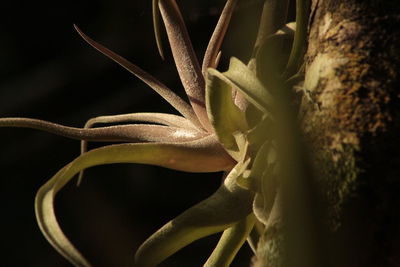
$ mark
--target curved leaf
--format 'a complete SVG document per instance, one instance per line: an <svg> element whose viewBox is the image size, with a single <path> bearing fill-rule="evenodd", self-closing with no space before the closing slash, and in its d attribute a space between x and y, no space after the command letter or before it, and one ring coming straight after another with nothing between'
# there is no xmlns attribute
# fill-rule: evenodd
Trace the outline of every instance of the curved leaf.
<svg viewBox="0 0 400 267"><path fill-rule="evenodd" d="M215 76L217 76L222 80L237 90L244 94L248 101L254 105L262 111L268 113L268 111L272 105L272 97L265 87L261 83L256 76L246 65L236 58L232 57L230 63L228 71L221 73L214 69L209 69L209 73Z"/></svg>
<svg viewBox="0 0 400 267"><path fill-rule="evenodd" d="M163 124L165 125L182 128L181 130L177 130L176 134L174 135L175 141L179 141L179 136L185 137L188 130L194 130L197 132L199 129L195 126L187 119L183 117L171 114L159 113L129 113L131 114L126 114L106 116L101 116L93 118L87 121L84 127L85 129L92 128L95 124L102 123L115 123L130 122L139 121L155 123ZM173 141L172 139L162 140L161 138L168 138L173 136L164 135L160 135L160 139L156 140L154 138L143 141ZM81 144L81 155L87 151L87 141L82 139ZM83 176L83 170L79 175L78 182L78 186Z"/></svg>
<svg viewBox="0 0 400 267"><path fill-rule="evenodd" d="M243 132L247 130L247 125L244 113L234 104L231 87L223 80L222 80L211 71L207 77L206 96L206 105L209 119L214 128L216 135L217 133L218 138L227 150L232 150L236 152L240 149L237 144L233 134L238 131Z"/></svg>
<svg viewBox="0 0 400 267"><path fill-rule="evenodd" d="M173 56L178 72L180 79L195 113L196 113L197 117L205 129L212 130L212 128L208 120L205 105L205 83L198 60L196 56L186 27L181 13L175 0L158 0L159 6L166 30Z"/></svg>
<svg viewBox="0 0 400 267"><path fill-rule="evenodd" d="M296 28L293 43L288 61L285 72L283 75L285 79L286 79L295 74L300 66L304 56L307 39L307 30L309 15L309 0L296 0Z"/></svg>
<svg viewBox="0 0 400 267"><path fill-rule="evenodd" d="M96 124L102 123L103 124L115 123L138 122L148 122L161 124L169 126L177 127L185 129L190 129L197 130L199 129L190 122L190 121L183 117L171 114L159 113L132 113L128 114L124 114L105 116L101 116L93 118L87 121L84 128L92 128ZM87 145L87 141L83 140L81 142L81 155L86 151Z"/></svg>
<svg viewBox="0 0 400 267"><path fill-rule="evenodd" d="M184 143L152 143L124 144L108 146L92 150L80 156L62 169L45 184L40 188L36 196L35 203L35 210L38 223L40 228L44 235L54 248L74 265L79 266L89 266L88 262L77 250L63 233L56 219L54 208L54 198L58 191L78 173L82 170L94 166L115 163L132 163L151 164L173 169L191 172L211 172L224 170L232 168L233 160L224 152L223 148L219 145L214 136L208 136L197 140Z"/></svg>
<svg viewBox="0 0 400 267"><path fill-rule="evenodd" d="M202 267L228 267L231 263L239 250L243 244L246 240L249 234L253 228L255 221L254 214L251 214L244 219L233 226L224 231L216 247L206 262Z"/></svg>
<svg viewBox="0 0 400 267"><path fill-rule="evenodd" d="M256 192L260 192L261 188L260 186L262 177L267 167L267 154L270 149L271 141L266 141L257 151L257 153L254 158L252 163L250 172L246 172L246 175L239 176L237 180L238 185L246 189L251 190Z"/></svg>
<svg viewBox="0 0 400 267"><path fill-rule="evenodd" d="M154 31L157 47L160 55L163 60L164 58L164 54L161 37L160 26L160 16L159 12L158 5L159 0L152 0L152 7L153 25Z"/></svg>
<svg viewBox="0 0 400 267"><path fill-rule="evenodd" d="M251 204L254 196L252 192L239 187L236 183L236 178L243 170L243 166L247 163L238 163L226 178L223 184L213 195L189 209L165 225L144 242L137 252L135 258L138 266L155 266L180 249L196 240L204 237L224 230L228 228L247 217L251 212Z"/></svg>
<svg viewBox="0 0 400 267"><path fill-rule="evenodd" d="M265 38L273 34L280 28L284 25L287 19L288 8L290 0L269 0L264 2L264 6L263 6L260 20L259 25L260 25L258 30L257 37L255 44L255 48L256 50L265 43Z"/></svg>
<svg viewBox="0 0 400 267"><path fill-rule="evenodd" d="M170 126L184 128L188 129L199 130L196 126L192 124L189 120L181 116L165 113L142 112L138 113L133 113L114 115L102 116L94 117L87 121L84 128L92 128L96 124L100 123L105 124L116 123L139 122L147 122L160 124Z"/></svg>
<svg viewBox="0 0 400 267"><path fill-rule="evenodd" d="M280 31L277 33L269 36L265 39L265 43L259 48L256 57L256 66L258 78L267 86L272 89L277 88L280 83L282 79L281 76L284 71L288 61L291 47L293 40L293 34L287 34L282 32L284 31Z"/></svg>
<svg viewBox="0 0 400 267"><path fill-rule="evenodd" d="M238 0L228 0L225 5L220 17L209 42L203 59L202 70L203 76L206 77L208 67L209 68L216 68L219 60L219 54L221 45L229 24L232 14Z"/></svg>
<svg viewBox="0 0 400 267"><path fill-rule="evenodd" d="M110 142L149 142L153 141L160 142L183 142L193 140L205 136L206 133L195 130L168 126L158 125L136 124L121 125L95 128L78 128L65 126L58 124L36 119L24 118L0 118L0 127L16 127L36 129L73 139L93 141Z"/></svg>
<svg viewBox="0 0 400 267"><path fill-rule="evenodd" d="M194 113L192 108L183 100L177 95L167 87L152 76L134 64L103 46L92 39L85 34L75 25L74 26L77 31L86 42L94 48L133 74L149 86L161 96L169 103L186 118L201 129L202 127L198 119Z"/></svg>

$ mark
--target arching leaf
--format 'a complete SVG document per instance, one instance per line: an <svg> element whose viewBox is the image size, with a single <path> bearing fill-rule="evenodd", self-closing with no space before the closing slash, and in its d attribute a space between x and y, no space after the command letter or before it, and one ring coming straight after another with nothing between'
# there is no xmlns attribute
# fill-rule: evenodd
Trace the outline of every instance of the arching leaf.
<svg viewBox="0 0 400 267"><path fill-rule="evenodd" d="M251 212L251 204L254 196L252 192L239 187L236 183L236 178L243 170L244 163L238 163L226 178L223 184L213 195L189 209L165 225L144 242L137 252L135 258L138 266L155 266L180 249L194 241L201 238L224 230L232 226L247 217Z"/></svg>
<svg viewBox="0 0 400 267"><path fill-rule="evenodd" d="M237 145L235 138L233 134L238 131L243 132L247 130L247 123L244 114L234 103L231 86L214 74L211 70L207 78L206 97L206 105L209 119L220 141L226 149L237 153L240 148Z"/></svg>
<svg viewBox="0 0 400 267"><path fill-rule="evenodd" d="M253 228L255 220L254 214L251 214L241 221L224 231L216 247L204 265L204 267L228 267L231 263L239 250L243 244L246 240L249 234Z"/></svg>
<svg viewBox="0 0 400 267"><path fill-rule="evenodd" d="M248 101L254 105L262 111L268 113L268 110L271 109L273 103L272 101L272 97L268 90L263 86L256 76L246 65L236 58L232 57L230 63L228 71L221 73L213 69L209 69L209 73L212 75L217 76L222 80L237 90L244 94Z"/></svg>
<svg viewBox="0 0 400 267"><path fill-rule="evenodd" d="M74 265L79 266L89 266L88 261L81 255L64 234L57 221L54 208L54 199L58 191L64 187L74 176L82 170L94 166L115 163L133 163L150 164L178 170L193 172L212 172L226 170L232 168L233 161L223 150L213 135L193 141L182 143L154 143L124 144L108 146L92 150L82 155L66 166L62 169L45 184L40 188L36 196L35 203L35 210L38 223L40 228L44 235L54 248Z"/></svg>

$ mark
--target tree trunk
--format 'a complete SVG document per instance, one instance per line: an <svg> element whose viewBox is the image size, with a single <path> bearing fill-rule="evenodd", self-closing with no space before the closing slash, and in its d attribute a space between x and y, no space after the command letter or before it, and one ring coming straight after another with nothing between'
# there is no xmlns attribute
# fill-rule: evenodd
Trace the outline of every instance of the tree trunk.
<svg viewBox="0 0 400 267"><path fill-rule="evenodd" d="M327 211L324 220L328 224L329 234L327 240L327 260L331 266L400 266L400 110L400 13L400 6L397 1L359 0L313 0L310 14L308 47L306 57L306 76L304 84L305 90L311 99L303 101L301 105L303 132L310 144L311 160L317 174L317 184ZM259 246L259 261L256 266L282 266L282 235L277 224L271 225L263 242Z"/></svg>

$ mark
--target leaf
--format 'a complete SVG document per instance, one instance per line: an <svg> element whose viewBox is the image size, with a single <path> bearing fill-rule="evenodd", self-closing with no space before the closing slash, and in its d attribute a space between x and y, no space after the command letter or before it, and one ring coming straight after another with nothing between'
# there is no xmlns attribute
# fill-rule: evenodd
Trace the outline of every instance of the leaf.
<svg viewBox="0 0 400 267"><path fill-rule="evenodd" d="M176 115L164 113L143 112L145 113L139 112L141 113L132 113L115 115L103 116L92 118L85 124L85 128L92 128L94 125L99 123L104 124L116 123L139 122L147 122L160 124L170 126L196 130L201 130L191 123L190 121L183 117Z"/></svg>
<svg viewBox="0 0 400 267"><path fill-rule="evenodd" d="M274 121L271 117L266 115L264 118L260 119L258 123L251 129L247 132L247 139L249 143L250 146L258 149L264 144L266 140L272 140L273 138L274 125Z"/></svg>
<svg viewBox="0 0 400 267"><path fill-rule="evenodd" d="M254 196L252 192L241 188L236 183L236 179L243 169L244 163L238 163L232 170L226 178L223 184L213 195L187 210L176 218L166 224L143 243L136 253L135 258L138 266L155 266L174 253L185 246L196 240L204 237L224 230L232 226L246 217L251 213L251 205Z"/></svg>
<svg viewBox="0 0 400 267"><path fill-rule="evenodd" d="M160 21L160 16L159 12L158 5L159 0L152 0L152 6L153 24L154 32L157 46L159 53L162 59L164 59L164 53L162 43L160 28L160 24L159 19Z"/></svg>
<svg viewBox="0 0 400 267"><path fill-rule="evenodd" d="M54 199L58 191L64 187L74 176L82 170L94 166L115 163L132 163L151 164L173 169L191 172L211 172L224 170L232 168L233 160L224 152L223 148L219 145L214 136L208 136L194 141L182 143L154 143L124 144L108 146L89 151L76 159L62 169L45 184L40 188L36 196L35 203L35 210L38 223L41 230L46 238L55 249L73 264L77 266L89 266L88 262L77 250L63 233L57 221L54 209Z"/></svg>
<svg viewBox="0 0 400 267"><path fill-rule="evenodd" d="M125 114L106 116L101 116L93 118L87 121L84 127L85 129L91 128L96 124L122 123L139 121L144 122L158 123L160 124L187 129L200 130L190 122L190 121L183 117L171 114L161 113L131 113L129 114ZM82 140L81 145L81 154L86 153L87 144L87 140Z"/></svg>
<svg viewBox="0 0 400 267"><path fill-rule="evenodd" d="M290 0L269 0L264 2L264 6L263 6L260 20L259 25L260 25L258 30L257 37L255 44L255 48L257 49L265 42L265 38L273 34L280 28L284 25L287 19L288 8Z"/></svg>
<svg viewBox="0 0 400 267"><path fill-rule="evenodd" d="M238 185L243 188L257 192L261 190L260 188L261 184L261 179L265 170L267 166L267 162L266 157L271 145L271 141L268 140L258 149L251 166L250 172L246 172L245 175L239 176L237 180Z"/></svg>
<svg viewBox="0 0 400 267"><path fill-rule="evenodd" d="M251 214L241 221L224 231L216 247L204 265L204 267L228 267L231 263L239 250L243 244L246 240L254 226L255 220L254 214Z"/></svg>
<svg viewBox="0 0 400 267"><path fill-rule="evenodd" d="M187 131L183 129L200 130L193 124L187 119L183 117L171 114L159 113L129 113L131 114L126 114L106 116L101 116L90 119L84 126L85 129L91 128L96 124L103 123L101 124L118 123L122 123L140 121L146 122L157 123L169 126L177 127L182 128L179 135L184 135L182 131ZM81 155L87 151L87 141L82 139L81 144ZM78 186L83 176L83 170L79 175L78 182ZM157 140L151 140L154 141L162 141L161 139ZM178 135L175 136L178 137Z"/></svg>
<svg viewBox="0 0 400 267"><path fill-rule="evenodd" d="M296 22L295 26L296 28L293 43L290 54L287 66L284 75L285 80L294 74L295 74L300 66L303 59L304 54L307 41L307 31L309 15L309 1L305 0L296 0Z"/></svg>
<svg viewBox="0 0 400 267"><path fill-rule="evenodd" d="M169 103L186 118L198 127L203 128L200 123L193 110L188 104L172 91L167 87L152 76L134 64L103 46L92 39L85 34L75 25L74 26L77 31L86 42L94 48L133 74L149 86L161 96Z"/></svg>
<svg viewBox="0 0 400 267"><path fill-rule="evenodd" d="M247 123L244 114L234 103L232 96L232 89L226 82L215 75L213 71L210 71L207 77L206 96L206 105L209 119L220 141L227 150L237 152L240 150L233 134L238 131L243 132L247 130ZM240 159L236 158L234 159L238 160Z"/></svg>
<svg viewBox="0 0 400 267"><path fill-rule="evenodd" d="M248 101L254 105L263 112L268 113L268 111L272 106L272 97L265 87L261 83L253 72L243 63L236 58L232 57L230 63L228 71L221 73L213 69L209 69L209 73L219 78L237 90L244 94Z"/></svg>
<svg viewBox="0 0 400 267"><path fill-rule="evenodd" d="M65 126L58 124L36 119L24 118L0 118L0 127L15 127L30 128L48 132L58 135L73 139L104 142L183 142L197 139L206 135L206 133L195 130L168 126L158 125L136 124L120 125L95 128L78 128Z"/></svg>
<svg viewBox="0 0 400 267"><path fill-rule="evenodd" d="M256 63L257 75L260 80L269 88L273 89L277 88L282 81L281 75L285 70L288 61L291 48L293 40L293 34L287 34L280 31L279 32L270 36L266 38L264 44L258 49L256 57Z"/></svg>
<svg viewBox="0 0 400 267"><path fill-rule="evenodd" d="M175 0L159 0L159 6L166 30L173 56L178 72L180 79L195 113L196 113L197 117L205 129L211 131L212 127L208 120L205 105L205 83L198 60L196 56L186 27L181 13Z"/></svg>
<svg viewBox="0 0 400 267"><path fill-rule="evenodd" d="M258 165L259 164L264 163L264 170L260 174L262 168L258 168L260 172L252 174L250 175L259 175L258 182L258 191L256 194L253 204L253 211L255 215L259 221L266 225L268 220L275 200L277 195L277 191L278 183L276 179L276 175L275 171L276 167L276 156L275 151L269 144L268 150L265 149L259 154L257 156L263 157L264 161L259 161Z"/></svg>
<svg viewBox="0 0 400 267"><path fill-rule="evenodd" d="M215 68L217 67L218 56L222 42L228 27L232 14L238 0L228 0L226 3L219 19L209 42L203 59L202 70L204 77L206 77L208 67Z"/></svg>

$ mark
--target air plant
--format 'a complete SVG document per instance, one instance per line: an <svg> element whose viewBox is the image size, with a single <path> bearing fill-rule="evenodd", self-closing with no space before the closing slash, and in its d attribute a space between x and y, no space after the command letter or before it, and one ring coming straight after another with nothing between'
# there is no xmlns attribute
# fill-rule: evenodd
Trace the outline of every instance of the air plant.
<svg viewBox="0 0 400 267"><path fill-rule="evenodd" d="M58 223L54 207L54 196L79 173L81 181L83 170L98 165L117 163L135 163L155 165L186 172L224 172L224 180L220 187L213 195L187 210L166 224L145 241L136 253L135 260L139 266L155 266L183 247L198 239L219 232L223 232L219 242L204 266L228 266L246 239L253 245L257 240L250 235L256 223L262 228L267 222L276 194L276 163L274 142L271 131L274 120L273 90L266 90L266 83L271 82L275 88L279 78L263 81L252 67L232 57L228 71L222 73L216 70L220 56L220 47L237 0L228 0L223 10L210 41L201 68L192 46L182 16L175 0L153 0L154 6L159 7L166 29L178 73L189 100L189 104L160 82L137 66L91 39L75 26L78 32L86 42L142 80L174 107L181 115L158 113L138 113L97 117L89 120L84 128L68 127L40 120L24 118L0 118L0 127L22 127L38 129L82 141L82 154L60 170L38 190L35 201L35 210L38 223L45 237L58 252L76 266L90 266L90 264L65 236ZM268 37L258 52L258 57L272 56L281 41L292 43L294 30L286 26L281 31ZM87 151L87 141L123 142ZM279 76L277 70L271 71L271 64L263 65L262 61L257 61L257 68L265 70L274 76ZM129 124L92 128L97 123L123 123ZM155 8L155 22L158 23L158 9ZM282 62L287 63L288 56L283 56ZM152 124L139 124L133 122L146 122ZM288 77L295 74L296 69Z"/></svg>

